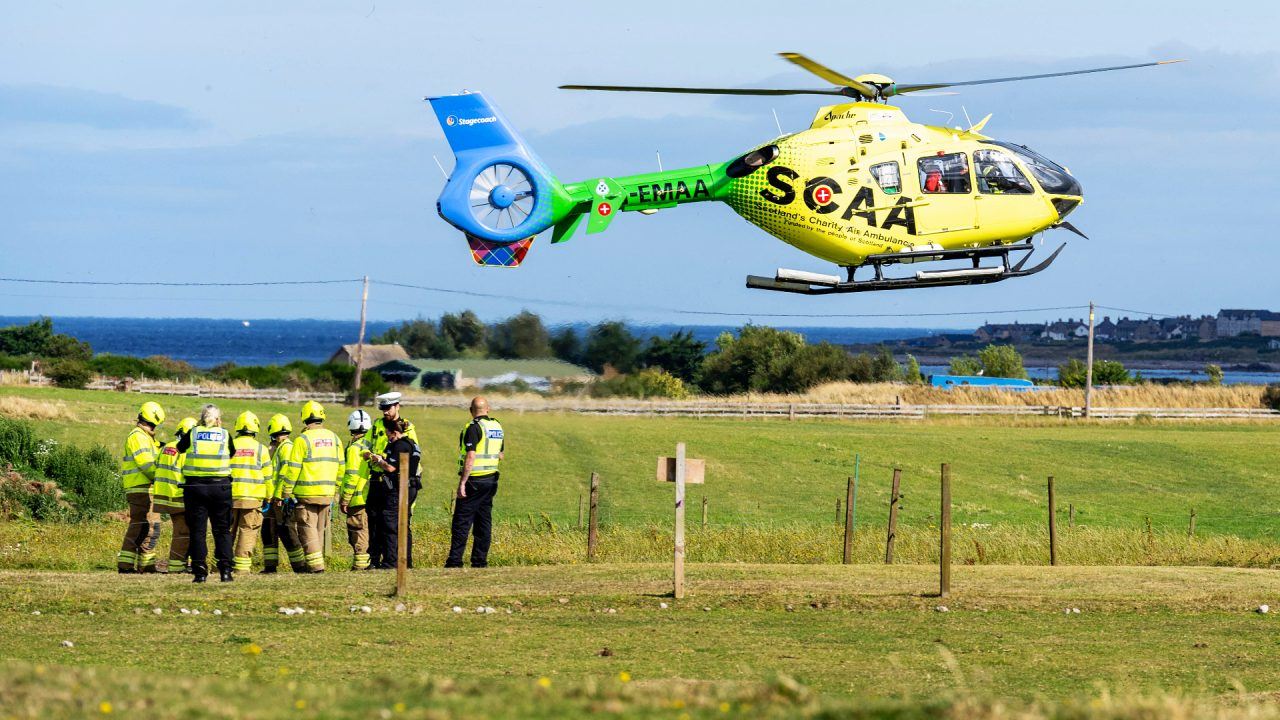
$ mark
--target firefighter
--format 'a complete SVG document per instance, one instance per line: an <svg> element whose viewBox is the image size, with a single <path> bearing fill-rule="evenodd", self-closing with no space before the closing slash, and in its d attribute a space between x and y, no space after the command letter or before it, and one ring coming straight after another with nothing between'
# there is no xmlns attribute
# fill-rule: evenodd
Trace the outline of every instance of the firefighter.
<svg viewBox="0 0 1280 720"><path fill-rule="evenodd" d="M345 469L342 443L335 433L323 427L325 412L323 406L315 401L309 401L303 405L301 416L306 428L294 442L285 470L281 493L281 504L292 507L294 515L293 521L303 546L308 573L324 573L323 531L326 526L326 514L330 512L339 479L343 476Z"/></svg>
<svg viewBox="0 0 1280 720"><path fill-rule="evenodd" d="M198 424L194 417L186 417L180 421L175 431L175 439L163 446L157 457L154 482L152 488L152 512L169 517L172 527L166 572L171 573L188 572L187 563L190 536L183 501L182 455L177 448L179 442L189 442L190 431Z"/></svg>
<svg viewBox="0 0 1280 720"><path fill-rule="evenodd" d="M155 438L156 429L165 421L164 409L157 402L147 401L140 407L134 427L126 437L121 462L122 483L128 504L129 520L117 561L118 571L123 574L157 572L155 552L159 534L159 515L152 511L150 492L154 480L156 455L159 447Z"/></svg>
<svg viewBox="0 0 1280 720"><path fill-rule="evenodd" d="M268 484L273 470L268 450L256 438L261 426L258 417L249 410L238 415L234 429L235 434L231 441L231 483L234 530L234 571L247 573L251 570L252 557L263 521L264 505L268 505Z"/></svg>
<svg viewBox="0 0 1280 720"><path fill-rule="evenodd" d="M291 522L291 515L287 516L281 504L274 502L264 518L261 534L263 549L263 573L276 573L279 561L279 546L283 545L289 562L294 572L307 572L302 545ZM275 414L270 418L267 431L270 438L269 450L272 460L272 470L268 485L268 496L273 500L280 500L283 484L283 472L291 452L293 441L290 437L292 430L291 422L285 414Z"/></svg>
<svg viewBox="0 0 1280 720"><path fill-rule="evenodd" d="M503 428L498 421L489 417L489 405L485 398L476 396L469 407L472 417L459 436L459 483L451 530L451 548L445 566L451 568L462 567L468 536L474 528L474 538L471 554L471 567L486 567L491 538L491 519L492 503L498 487L499 465L504 456L505 440Z"/></svg>
<svg viewBox="0 0 1280 720"><path fill-rule="evenodd" d="M178 449L183 455L183 500L191 538L189 547L192 563L193 582L206 583L208 572L208 554L206 530L211 524L214 543L214 555L222 583L233 580L233 565L231 541L232 504L229 433L222 427L221 412L216 405L208 404L202 410L198 425L191 431L187 443L179 443Z"/></svg>
<svg viewBox="0 0 1280 720"><path fill-rule="evenodd" d="M352 570L368 570L370 565L370 526L366 509L370 471L368 460L370 450L366 438L373 420L365 410L355 410L349 415L347 424L351 435L346 451L345 472L339 495L339 507L346 517L348 539L353 551Z"/></svg>

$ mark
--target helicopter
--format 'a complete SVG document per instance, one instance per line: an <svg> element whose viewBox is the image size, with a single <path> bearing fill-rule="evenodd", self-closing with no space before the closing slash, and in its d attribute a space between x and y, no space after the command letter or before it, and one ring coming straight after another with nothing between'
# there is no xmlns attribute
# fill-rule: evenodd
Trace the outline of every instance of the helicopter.
<svg viewBox="0 0 1280 720"><path fill-rule="evenodd" d="M1024 146L983 135L991 114L965 128L915 124L889 99L924 91L1160 66L1182 61L1172 60L983 80L905 84L875 73L851 77L797 53L780 53L781 57L833 85L820 88L711 88L599 85L562 85L566 90L759 96L804 95L834 96L850 101L819 107L808 129L774 138L726 162L648 173L561 184L494 105L477 91L427 98L455 155L455 165L436 203L439 215L466 235L474 262L487 266L518 267L538 234L551 228L551 244L564 243L585 223L585 234L604 232L620 212L648 214L688 203L720 201L753 225L808 254L841 267L842 275L779 268L773 276L747 276L747 288L815 295L994 283L1041 272L1057 258L1065 242L1039 263L1028 267L1037 234L1059 228L1085 236L1065 219L1083 201L1082 185L1066 168ZM893 277L884 274L889 266L940 261L960 264ZM866 267L871 277L854 277Z"/></svg>

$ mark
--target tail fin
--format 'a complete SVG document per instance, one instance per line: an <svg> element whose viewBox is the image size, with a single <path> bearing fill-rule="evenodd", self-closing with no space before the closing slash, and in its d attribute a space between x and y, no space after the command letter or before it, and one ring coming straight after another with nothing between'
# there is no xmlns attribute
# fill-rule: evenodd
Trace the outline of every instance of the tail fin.
<svg viewBox="0 0 1280 720"><path fill-rule="evenodd" d="M455 156L456 166L438 200L437 209L442 218L468 235L491 244L512 243L530 238L554 224L557 197L567 198L562 187L495 106L489 103L480 92L428 98Z"/></svg>

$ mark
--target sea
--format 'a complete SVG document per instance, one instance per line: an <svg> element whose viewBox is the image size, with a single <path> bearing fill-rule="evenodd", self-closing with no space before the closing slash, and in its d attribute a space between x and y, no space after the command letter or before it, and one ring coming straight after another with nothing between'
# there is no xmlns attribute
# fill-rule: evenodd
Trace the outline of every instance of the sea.
<svg viewBox="0 0 1280 720"><path fill-rule="evenodd" d="M284 364L297 360L323 363L344 344L357 342L359 322L342 320L278 319L138 318L53 317L55 331L89 342L95 352L137 356L166 355L205 370L228 361L240 366ZM939 334L969 333L973 328L833 327L779 327L801 333L810 343L827 342L840 345L871 344ZM694 338L711 344L721 333L737 331L740 326L654 324L629 326L638 337L665 336L681 330L688 330ZM1206 380L1203 371L1131 366L1150 379L1185 380ZM1263 384L1280 382L1280 373L1227 370L1224 374L1224 384ZM369 321L365 336L370 339L397 325L400 321ZM1055 379L1056 367L1026 367L1032 379ZM0 327L31 322L35 316L0 316ZM922 366L924 374L946 373L946 366ZM569 325L583 334L590 326L582 323Z"/></svg>

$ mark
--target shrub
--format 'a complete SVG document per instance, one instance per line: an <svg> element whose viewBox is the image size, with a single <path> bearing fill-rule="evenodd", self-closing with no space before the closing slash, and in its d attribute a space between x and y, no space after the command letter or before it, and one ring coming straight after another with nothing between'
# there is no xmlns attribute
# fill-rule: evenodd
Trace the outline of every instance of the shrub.
<svg viewBox="0 0 1280 720"><path fill-rule="evenodd" d="M4 489L0 501L11 513L18 501L34 519L74 519L78 517L91 517L124 506L124 496L118 472L118 463L113 453L99 446L87 450L49 440L38 440L31 424L25 421L0 418L0 460L18 469L28 482ZM32 484L44 488L40 493L29 488ZM41 485L41 476L53 482Z"/></svg>
<svg viewBox="0 0 1280 720"><path fill-rule="evenodd" d="M1269 408L1275 410L1280 410L1280 383L1271 383L1266 386L1262 394L1261 403L1263 407Z"/></svg>
<svg viewBox="0 0 1280 720"><path fill-rule="evenodd" d="M65 359L54 362L45 372L54 382L59 387L66 388L81 389L85 387L93 377L93 373L88 364L81 360Z"/></svg>
<svg viewBox="0 0 1280 720"><path fill-rule="evenodd" d="M683 399L688 397L690 393L682 380L659 368L647 368L638 372L596 382L592 387L592 395L598 397L624 396L642 398L662 398Z"/></svg>
<svg viewBox="0 0 1280 720"><path fill-rule="evenodd" d="M737 337L727 332L721 334L716 340L716 350L704 359L701 374L703 388L711 393L726 394L754 391L769 391L774 389L785 366L805 345L805 339L797 333L766 327L748 325L743 327Z"/></svg>
<svg viewBox="0 0 1280 720"><path fill-rule="evenodd" d="M1211 385L1221 385L1223 381L1223 370L1218 364L1208 364L1205 368L1205 372L1208 377L1208 383Z"/></svg>
<svg viewBox="0 0 1280 720"><path fill-rule="evenodd" d="M1136 380L1127 370L1121 362L1103 360L1094 362L1093 369L1093 381L1095 385L1117 385L1132 384ZM1058 367L1058 384L1063 387L1076 388L1081 388L1085 386L1087 381L1086 364L1078 359L1073 358Z"/></svg>
<svg viewBox="0 0 1280 720"><path fill-rule="evenodd" d="M965 355L951 358L948 370L949 374L963 376L973 376L982 374L983 370L981 362L976 358Z"/></svg>
<svg viewBox="0 0 1280 720"><path fill-rule="evenodd" d="M912 355L908 353L906 367L903 380L909 384L923 384L924 378L920 366L916 358Z"/></svg>
<svg viewBox="0 0 1280 720"><path fill-rule="evenodd" d="M0 460L16 465L27 464L30 458L34 456L37 445L36 436L32 427L29 423L0 417Z"/></svg>

